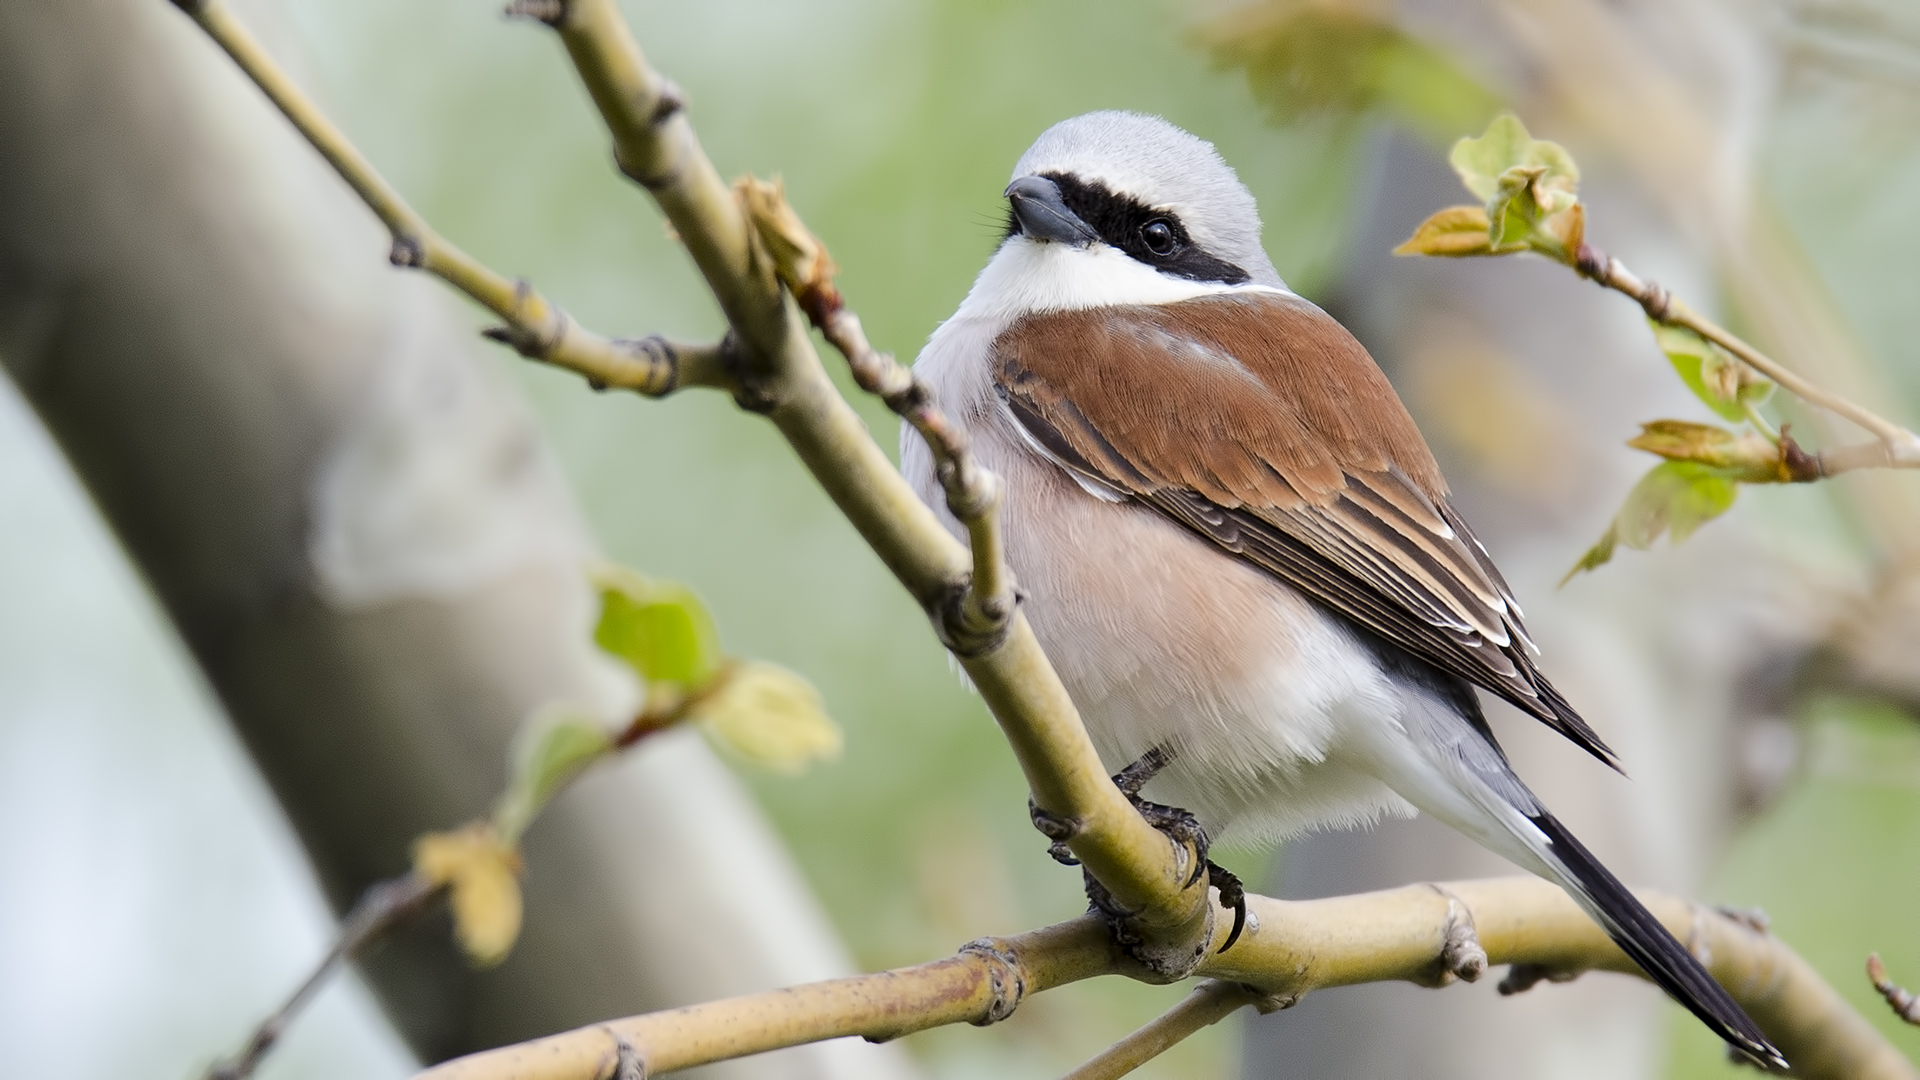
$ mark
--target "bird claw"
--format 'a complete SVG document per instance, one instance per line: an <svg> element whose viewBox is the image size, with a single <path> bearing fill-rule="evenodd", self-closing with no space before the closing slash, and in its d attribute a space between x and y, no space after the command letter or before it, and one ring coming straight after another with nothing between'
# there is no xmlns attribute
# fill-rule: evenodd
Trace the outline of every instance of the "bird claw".
<svg viewBox="0 0 1920 1080"><path fill-rule="evenodd" d="M1204 878L1219 892L1221 904L1234 912L1234 923L1221 952L1231 947L1240 937L1248 920L1244 887L1236 875L1209 859L1210 840L1196 816L1184 809L1148 801L1139 795L1140 790L1174 758L1171 749L1163 746L1154 748L1110 779L1148 823L1183 848L1191 847L1196 856L1193 870L1183 887L1190 887ZM1030 816L1036 828L1052 841L1048 854L1064 865L1079 865L1065 844L1079 829L1079 823L1044 811L1030 801ZM1083 878L1091 909L1104 915L1123 944L1127 944L1122 924L1135 913L1121 909L1105 887L1088 872Z"/></svg>

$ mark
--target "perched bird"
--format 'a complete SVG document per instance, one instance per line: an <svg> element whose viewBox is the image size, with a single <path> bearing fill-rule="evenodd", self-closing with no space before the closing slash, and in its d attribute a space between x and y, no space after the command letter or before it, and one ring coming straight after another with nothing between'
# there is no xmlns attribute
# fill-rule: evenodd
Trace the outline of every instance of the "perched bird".
<svg viewBox="0 0 1920 1080"><path fill-rule="evenodd" d="M1783 1067L1779 1052L1690 953L1554 817L1513 771L1481 712L1476 686L1511 702L1611 766L1615 756L1536 667L1520 608L1487 552L1449 502L1447 485L1414 422L1369 354L1341 324L1287 288L1262 248L1256 201L1210 144L1156 117L1097 111L1046 130L1014 167L1006 235L955 314L936 330L914 366L941 406L971 430L979 459L1005 479L1006 556L1024 592L1024 611L1110 765L1149 760L1156 797L1192 811L1206 830L1277 840L1306 831L1425 812L1569 892L1649 976L1723 1038L1756 1059ZM953 529L926 448L905 438L902 464L922 495Z"/></svg>

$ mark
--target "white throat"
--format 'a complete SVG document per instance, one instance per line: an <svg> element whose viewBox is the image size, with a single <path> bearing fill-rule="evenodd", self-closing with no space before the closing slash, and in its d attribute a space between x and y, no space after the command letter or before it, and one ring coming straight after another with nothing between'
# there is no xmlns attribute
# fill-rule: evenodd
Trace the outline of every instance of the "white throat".
<svg viewBox="0 0 1920 1080"><path fill-rule="evenodd" d="M1002 326L1025 314L1125 305L1162 304L1225 293L1252 292L1290 294L1286 289L1253 283L1230 285L1218 282L1201 282L1162 274L1107 244L1097 242L1084 249L1015 235L1003 243L982 271L952 320L982 320Z"/></svg>

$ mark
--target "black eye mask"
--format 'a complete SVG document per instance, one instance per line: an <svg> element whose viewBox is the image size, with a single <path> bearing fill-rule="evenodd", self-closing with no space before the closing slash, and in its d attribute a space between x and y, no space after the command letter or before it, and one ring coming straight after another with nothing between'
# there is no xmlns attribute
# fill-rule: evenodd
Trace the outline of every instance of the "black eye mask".
<svg viewBox="0 0 1920 1080"><path fill-rule="evenodd" d="M1130 257L1159 271L1195 281L1241 284L1252 279L1243 268L1217 257L1195 244L1176 214L1148 207L1130 196L1116 194L1097 182L1088 182L1069 175L1051 172L1040 174L1058 186L1062 202L1108 244L1125 252ZM1009 230L1017 233L1017 223Z"/></svg>

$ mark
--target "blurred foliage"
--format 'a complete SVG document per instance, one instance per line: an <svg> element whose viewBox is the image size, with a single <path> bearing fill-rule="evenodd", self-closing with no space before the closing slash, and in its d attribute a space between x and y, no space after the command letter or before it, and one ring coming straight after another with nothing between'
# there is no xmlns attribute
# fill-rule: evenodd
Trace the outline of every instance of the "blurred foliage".
<svg viewBox="0 0 1920 1080"><path fill-rule="evenodd" d="M1831 980L1838 991L1907 1055L1920 1061L1920 1029L1899 1021L1867 980L1864 962L1877 950L1898 980L1920 981L1920 935L1914 931L1915 898L1920 895L1920 728L1909 715L1866 701L1835 699L1815 703L1804 718L1802 771L1781 798L1735 840L1706 895L1739 908L1758 906L1771 918L1771 929ZM1727 1063L1721 1043L1675 1008L1669 1075L1678 1078L1739 1077L1753 1074Z"/></svg>
<svg viewBox="0 0 1920 1080"><path fill-rule="evenodd" d="M523 917L523 901L518 879L524 867L516 845L503 839L490 824L476 823L457 830L426 834L415 841L412 856L415 873L434 885L448 887L456 936L471 962L478 967L490 967L503 961L517 938Z"/></svg>
<svg viewBox="0 0 1920 1080"><path fill-rule="evenodd" d="M1219 15L1202 25L1197 38L1222 67L1244 69L1249 88L1276 123L1287 124L1307 119L1351 120L1354 116L1378 109L1436 143L1446 143L1463 131L1480 127L1499 106L1498 99L1445 54L1402 30L1391 18L1390 5L1374 0L1268 0Z"/></svg>

